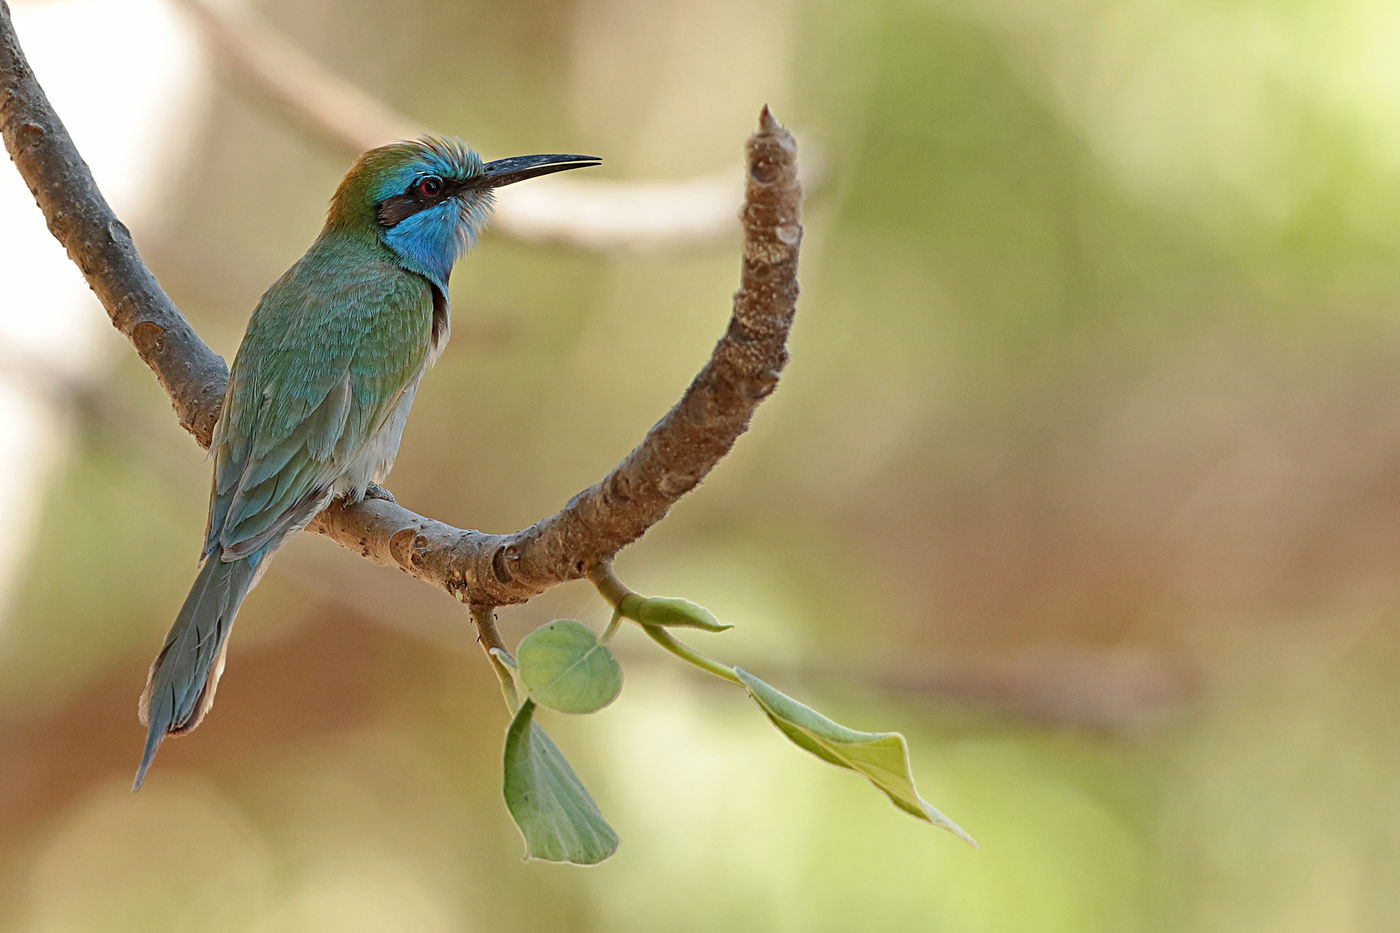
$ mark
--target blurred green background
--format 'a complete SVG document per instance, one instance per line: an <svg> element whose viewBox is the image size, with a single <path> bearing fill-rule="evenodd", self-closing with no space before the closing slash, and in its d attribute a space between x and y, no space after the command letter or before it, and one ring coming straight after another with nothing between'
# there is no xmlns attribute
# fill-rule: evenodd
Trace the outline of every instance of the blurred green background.
<svg viewBox="0 0 1400 933"><path fill-rule="evenodd" d="M923 795L980 839L979 852L908 818L859 780L789 746L740 693L673 662L632 631L618 638L627 682L619 702L596 717L544 719L624 840L614 859L592 870L528 863L500 796L500 748L508 716L461 608L445 596L306 534L287 547L245 607L216 709L195 736L167 744L142 794L127 792L143 738L134 713L146 668L193 576L206 502L207 467L146 370L115 334L97 408L46 494L45 516L0 636L0 928L21 930L611 930L1287 931L1400 929L1400 146L1400 7L1368 0L1069 0L498 1L287 0L262 11L291 41L425 125L463 135L492 157L539 151L598 152L609 180L684 178L734 165L765 101L795 133L821 175L810 193L792 364L732 456L617 565L633 588L695 598L736 629L694 639L852 727L905 732ZM487 237L454 278L455 340L421 391L390 486L404 505L458 525L505 532L531 523L604 474L680 394L723 329L738 271L738 223L729 235L680 249L596 253ZM230 357L258 295L310 243L348 158L220 79L196 124L184 169L160 182L165 219L136 238L168 290L215 349ZM602 600L574 584L501 614L508 643L557 615L604 624Z"/></svg>

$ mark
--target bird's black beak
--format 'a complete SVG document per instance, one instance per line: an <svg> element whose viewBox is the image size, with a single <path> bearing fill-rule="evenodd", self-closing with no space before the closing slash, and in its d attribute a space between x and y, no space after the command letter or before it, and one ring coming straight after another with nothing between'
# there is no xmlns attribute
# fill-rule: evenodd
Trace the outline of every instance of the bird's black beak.
<svg viewBox="0 0 1400 933"><path fill-rule="evenodd" d="M599 157L583 155L561 154L537 154L496 160L485 164L482 175L477 179L477 183L490 188L497 188L535 177L568 170L599 165L603 161Z"/></svg>

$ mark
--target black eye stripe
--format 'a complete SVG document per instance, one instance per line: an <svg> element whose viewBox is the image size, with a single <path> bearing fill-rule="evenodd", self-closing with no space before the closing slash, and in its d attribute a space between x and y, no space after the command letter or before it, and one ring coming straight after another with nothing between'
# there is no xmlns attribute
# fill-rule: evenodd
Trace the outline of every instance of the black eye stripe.
<svg viewBox="0 0 1400 933"><path fill-rule="evenodd" d="M377 220L382 226L391 227L425 208L431 205L414 195L410 194L401 194L390 197L379 203L376 210Z"/></svg>
<svg viewBox="0 0 1400 933"><path fill-rule="evenodd" d="M463 183L446 179L436 175L428 175L415 178L404 193L392 196L380 202L376 208L376 217L381 226L392 227L410 216L438 204L464 187Z"/></svg>

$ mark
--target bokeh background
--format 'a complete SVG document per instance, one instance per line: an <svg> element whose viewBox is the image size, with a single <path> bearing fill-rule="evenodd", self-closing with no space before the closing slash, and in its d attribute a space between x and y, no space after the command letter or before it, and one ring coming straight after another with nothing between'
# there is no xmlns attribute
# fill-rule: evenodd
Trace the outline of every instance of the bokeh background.
<svg viewBox="0 0 1400 933"><path fill-rule="evenodd" d="M673 662L632 631L618 637L627 687L600 716L544 719L624 840L615 858L592 870L528 863L500 796L500 751L507 714L460 605L308 534L288 546L244 608L216 709L196 735L167 744L143 792L127 791L143 738L134 710L148 664L192 579L206 505L207 466L147 372L84 290L6 165L0 303L8 489L0 597L0 930L610 930L1287 931L1400 929L1400 6L1367 0L1069 0L715 0L703 4L658 0L287 0L248 7L286 40L423 126L464 135L491 157L546 150L600 153L607 182L678 180L734 169L763 102L797 133L812 177L792 364L731 457L617 565L634 589L695 598L736 629L695 640L853 727L904 731L923 794L980 839L980 851L906 817L859 779L789 746L739 692ZM533 522L605 473L678 396L723 330L738 271L738 227L661 248L590 250L489 235L454 278L455 340L420 394L390 486L405 505L459 525L506 532ZM230 357L258 295L309 243L350 154L257 98L213 57L183 12L156 0L10 0L35 66L157 275L213 348ZM508 642L558 615L604 624L602 600L575 584L501 614Z"/></svg>

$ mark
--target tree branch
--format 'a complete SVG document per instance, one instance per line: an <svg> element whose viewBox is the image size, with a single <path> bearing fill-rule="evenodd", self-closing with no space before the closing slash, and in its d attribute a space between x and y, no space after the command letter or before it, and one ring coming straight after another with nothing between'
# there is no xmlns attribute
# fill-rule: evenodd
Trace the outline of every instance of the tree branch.
<svg viewBox="0 0 1400 933"><path fill-rule="evenodd" d="M594 563L608 559L660 520L677 500L702 480L746 429L757 405L773 391L787 359L786 343L798 292L796 276L802 230L795 141L764 107L758 131L748 141L742 277L727 330L681 399L601 482L578 494L558 513L514 534L497 535L456 528L384 500L370 500L348 507L333 503L309 527L378 564L396 567L478 608L523 602L557 584L582 577ZM118 330L127 336L171 398L182 426L207 448L222 402L228 369L192 329L142 261L127 230L113 214L24 58L5 1L0 0L0 136L57 238L80 269Z"/></svg>

